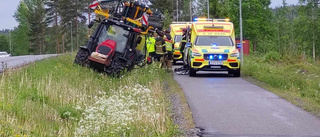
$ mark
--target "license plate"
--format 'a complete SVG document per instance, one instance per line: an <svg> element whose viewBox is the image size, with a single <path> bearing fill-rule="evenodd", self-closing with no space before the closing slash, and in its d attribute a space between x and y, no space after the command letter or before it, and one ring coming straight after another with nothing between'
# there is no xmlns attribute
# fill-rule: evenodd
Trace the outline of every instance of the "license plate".
<svg viewBox="0 0 320 137"><path fill-rule="evenodd" d="M220 66L209 66L212 68L216 69L220 69L222 67Z"/></svg>
<svg viewBox="0 0 320 137"><path fill-rule="evenodd" d="M209 65L223 65L223 62L221 61L211 61L210 60Z"/></svg>

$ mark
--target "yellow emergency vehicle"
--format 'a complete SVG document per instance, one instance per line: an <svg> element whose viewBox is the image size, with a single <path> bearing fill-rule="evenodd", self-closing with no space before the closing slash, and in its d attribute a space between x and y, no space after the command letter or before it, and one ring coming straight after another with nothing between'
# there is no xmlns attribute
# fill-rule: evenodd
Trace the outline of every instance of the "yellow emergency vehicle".
<svg viewBox="0 0 320 137"><path fill-rule="evenodd" d="M234 77L240 77L240 63L239 52L236 46L237 46L235 39L234 25L227 19L212 19L210 20L206 19L204 20L196 20L196 22L193 22L191 26L191 42L187 44L188 46L187 50L184 54L188 56L184 59L188 62L189 68L189 76L195 76L197 71L228 71L229 74L233 74Z"/></svg>
<svg viewBox="0 0 320 137"><path fill-rule="evenodd" d="M183 32L182 29L187 27L188 23L190 26L190 22L173 22L170 26L171 31L170 34L173 39L175 44L174 45L174 50L173 55L174 53L174 58L173 62L175 65L177 61L182 60L182 56L183 58L181 51L180 53L180 48L179 46L182 39Z"/></svg>

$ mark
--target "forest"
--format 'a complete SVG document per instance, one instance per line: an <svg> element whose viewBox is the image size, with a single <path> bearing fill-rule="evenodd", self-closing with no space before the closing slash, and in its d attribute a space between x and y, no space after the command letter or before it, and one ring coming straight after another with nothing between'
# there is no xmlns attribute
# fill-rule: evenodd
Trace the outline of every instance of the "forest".
<svg viewBox="0 0 320 137"><path fill-rule="evenodd" d="M87 28L88 21L95 17L91 10L87 7L92 3L92 0L22 0L16 10L14 17L20 25L12 30L4 30L0 31L0 51L7 51L14 55L63 53L76 51L79 46L86 44L88 37L92 31ZM271 53L280 56L303 56L315 60L320 58L320 33L319 29L320 23L320 12L318 0L300 0L297 5L287 5L286 0L282 0L282 5L278 7L270 7L271 0L242 0L243 20L244 38L250 40L250 49L252 54L260 54ZM166 28L170 25L172 21L189 21L196 17L207 17L207 0L150 0L149 1L144 0L153 10L159 12L165 17L164 21ZM209 0L209 8L210 18L229 18L234 23L236 30L236 35L239 36L239 0Z"/></svg>

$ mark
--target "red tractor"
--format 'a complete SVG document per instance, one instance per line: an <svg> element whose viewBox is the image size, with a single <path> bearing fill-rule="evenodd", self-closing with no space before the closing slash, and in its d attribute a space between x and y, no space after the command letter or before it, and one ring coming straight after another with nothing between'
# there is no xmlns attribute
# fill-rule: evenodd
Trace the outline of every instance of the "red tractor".
<svg viewBox="0 0 320 137"><path fill-rule="evenodd" d="M154 25L150 22L145 23L147 18L153 14L150 9L138 3L126 2L118 2L117 9L111 12L114 14L109 14L110 10L106 9L102 9L100 5L94 10L97 15L101 15L105 18L101 18L97 19L89 24L89 29L93 26L95 22L99 23L96 30L90 38L86 46L81 46L77 54L74 62L82 66L86 66L105 73L112 75L119 76L123 72L132 70L136 64L140 64L145 61L148 54L146 48L145 41L149 30L155 27L160 27L156 19ZM122 7L122 12L115 12L120 11L118 7Z"/></svg>

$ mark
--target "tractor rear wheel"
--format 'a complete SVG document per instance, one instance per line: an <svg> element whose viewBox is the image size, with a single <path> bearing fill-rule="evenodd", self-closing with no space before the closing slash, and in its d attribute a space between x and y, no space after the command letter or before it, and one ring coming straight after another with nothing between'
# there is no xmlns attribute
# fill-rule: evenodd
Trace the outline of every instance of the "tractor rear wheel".
<svg viewBox="0 0 320 137"><path fill-rule="evenodd" d="M89 52L88 51L83 49L79 49L79 50L74 61L74 63L84 67L88 67L89 65L89 58L88 60L89 56Z"/></svg>

